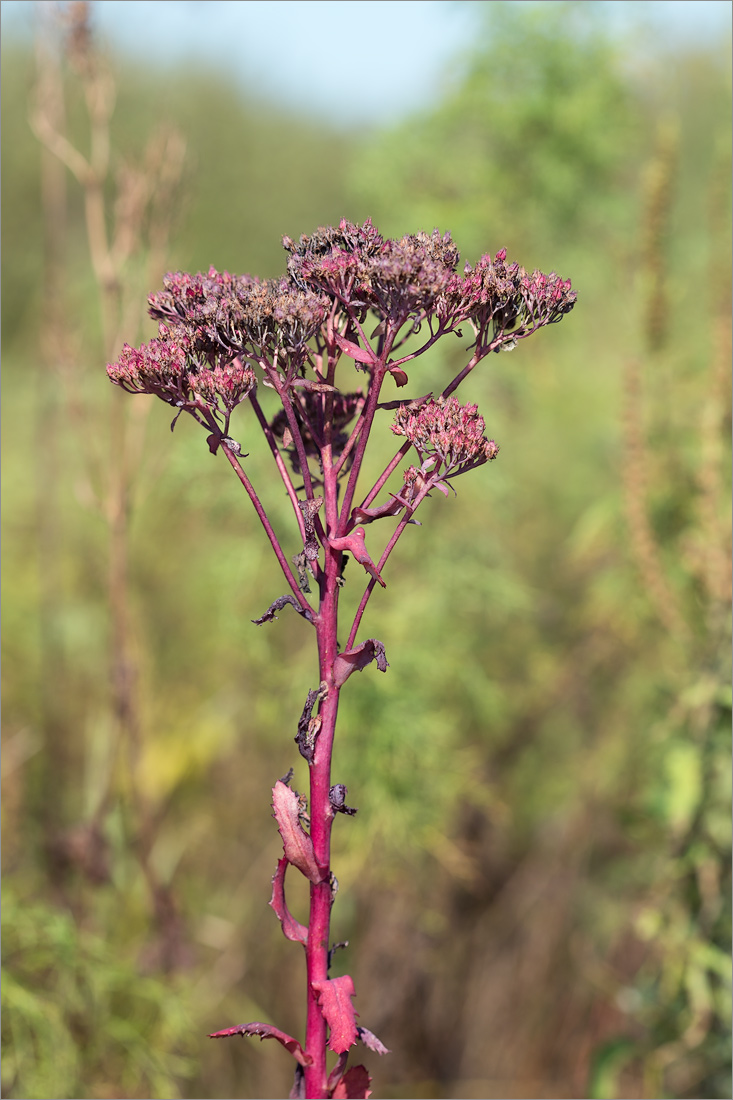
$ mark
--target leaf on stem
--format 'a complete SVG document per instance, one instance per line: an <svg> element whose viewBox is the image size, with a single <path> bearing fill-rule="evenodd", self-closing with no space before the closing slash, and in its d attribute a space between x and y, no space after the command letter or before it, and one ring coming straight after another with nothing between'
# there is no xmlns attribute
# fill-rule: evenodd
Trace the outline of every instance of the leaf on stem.
<svg viewBox="0 0 733 1100"><path fill-rule="evenodd" d="M389 665L386 659L385 646L377 639L368 639L353 649L340 654L336 657L333 667L334 680L337 687L341 687L353 672L362 670L369 665L372 661L376 661L379 671L386 672Z"/></svg>
<svg viewBox="0 0 733 1100"><path fill-rule="evenodd" d="M377 358L371 349L365 349L334 332L334 338L337 345L342 352L355 361L374 366L377 362Z"/></svg>
<svg viewBox="0 0 733 1100"><path fill-rule="evenodd" d="M355 1020L356 1012L351 1000L355 993L352 979L348 974L337 978L312 982L311 986L316 996L324 1018L330 1029L328 1047L336 1053L346 1052L357 1040L357 1030Z"/></svg>
<svg viewBox="0 0 733 1100"><path fill-rule="evenodd" d="M278 618L275 612L283 609L287 604L291 604L299 614L306 618L309 622L313 622L312 612L308 609L302 607L295 598L294 596L288 594L280 597L272 603L266 612L259 618L251 621L256 625L260 625Z"/></svg>
<svg viewBox="0 0 733 1100"><path fill-rule="evenodd" d="M325 498L319 497L312 500L298 501L298 506L303 516L305 533L304 546L304 553L309 562L317 559L319 554L319 546L315 530L315 516L323 504Z"/></svg>
<svg viewBox="0 0 733 1100"><path fill-rule="evenodd" d="M329 538L329 542L332 548L351 553L355 560L364 566L365 570L384 587L386 586L365 546L365 533L363 527L357 527L348 535L338 538Z"/></svg>
<svg viewBox="0 0 733 1100"><path fill-rule="evenodd" d="M262 1040L270 1038L275 1039L289 1051L300 1065L307 1066L313 1063L312 1057L304 1052L299 1042L291 1036L268 1024L256 1022L246 1024L209 1034L209 1038L218 1038L231 1037L236 1035L249 1036L257 1036Z"/></svg>
<svg viewBox="0 0 733 1100"><path fill-rule="evenodd" d="M325 697L324 686L309 690L304 708L298 723L298 732L295 740L301 754L307 761L309 765L313 763L315 752L315 743L322 724L321 716L312 714L315 704Z"/></svg>
<svg viewBox="0 0 733 1100"><path fill-rule="evenodd" d="M289 1094L288 1100L306 1100L305 1077L303 1068L298 1064L296 1066L293 1085Z"/></svg>
<svg viewBox="0 0 733 1100"><path fill-rule="evenodd" d="M404 387L408 383L409 379L407 373L401 368L397 366L392 367L388 367L388 371L394 379L398 388Z"/></svg>
<svg viewBox="0 0 733 1100"><path fill-rule="evenodd" d="M272 790L274 815L278 823L278 828L283 841L285 860L297 867L306 878L315 883L319 883L325 879L315 860L312 839L305 831L300 823L301 808L298 797L293 790L279 780Z"/></svg>
<svg viewBox="0 0 733 1100"><path fill-rule="evenodd" d="M365 1066L359 1065L349 1069L340 1080L332 1094L333 1100L369 1100L372 1094L370 1088L371 1078Z"/></svg>
<svg viewBox="0 0 733 1100"><path fill-rule="evenodd" d="M323 393L338 393L337 387L323 382L317 382L307 379L298 377L289 383L289 389L297 388L302 389L308 392Z"/></svg>
<svg viewBox="0 0 733 1100"><path fill-rule="evenodd" d="M380 518L398 515L404 507L409 506L401 498L394 494L391 494L391 499L383 505L365 508L356 506L352 509L351 520L355 520L362 523L368 523Z"/></svg>
<svg viewBox="0 0 733 1100"><path fill-rule="evenodd" d="M273 909L280 923L284 934L289 940L307 945L308 929L293 917L287 907L284 890L284 882L288 861L285 857L278 861L278 866L272 881L272 896L269 904Z"/></svg>
<svg viewBox="0 0 733 1100"><path fill-rule="evenodd" d="M334 1089L341 1079L344 1073L348 1059L348 1050L340 1054L338 1059L327 1079L326 1086L328 1093L332 1096Z"/></svg>
<svg viewBox="0 0 733 1100"><path fill-rule="evenodd" d="M357 1026L357 1030L358 1036L362 1043L369 1049L381 1055L384 1055L391 1052L370 1030L361 1026Z"/></svg>
<svg viewBox="0 0 733 1100"><path fill-rule="evenodd" d="M313 576L313 568L311 563L309 563L304 549L290 559L298 574L298 586L303 593L310 593L311 590L308 579L308 570Z"/></svg>
<svg viewBox="0 0 733 1100"><path fill-rule="evenodd" d="M358 812L356 808L347 806L345 800L348 793L348 788L342 784L336 784L330 787L329 794L329 799L331 807L334 813L341 813L352 816Z"/></svg>

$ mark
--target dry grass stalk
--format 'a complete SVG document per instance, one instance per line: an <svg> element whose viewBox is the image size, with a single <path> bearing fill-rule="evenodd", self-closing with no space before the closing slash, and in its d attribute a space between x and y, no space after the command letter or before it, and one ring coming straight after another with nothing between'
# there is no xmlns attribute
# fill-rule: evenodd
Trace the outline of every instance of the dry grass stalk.
<svg viewBox="0 0 733 1100"><path fill-rule="evenodd" d="M81 398L80 359L63 301L65 197L67 168L82 190L89 255L98 293L104 356L112 360L124 335L139 327L142 318L140 285L159 279L165 261L185 155L185 142L174 130L162 130L150 139L142 164L112 163L111 120L116 97L116 84L95 42L91 27L91 4L77 1L65 7L39 4L38 77L29 122L44 151L44 213L47 244L47 297L55 303L44 320L43 345L56 350L51 357L64 387L64 415L72 421L85 454L86 482L82 497L106 520L108 532L108 601L111 623L109 662L111 681L110 705L115 721L113 756L119 759L100 794L92 819L55 840L61 856L77 853L80 827L93 839L100 836L103 819L116 801L127 796L132 807L131 842L148 886L160 933L159 965L172 966L180 960L181 952L172 895L153 870L149 859L157 828L155 811L144 798L138 776L141 734L137 660L129 615L128 532L132 485L142 449L149 402L130 410L115 392L110 399L108 432L90 431L91 413ZM83 90L89 128L89 151L86 155L68 137L64 105L64 59ZM104 454L92 452L94 438L104 447ZM116 197L111 209L108 198L111 183Z"/></svg>

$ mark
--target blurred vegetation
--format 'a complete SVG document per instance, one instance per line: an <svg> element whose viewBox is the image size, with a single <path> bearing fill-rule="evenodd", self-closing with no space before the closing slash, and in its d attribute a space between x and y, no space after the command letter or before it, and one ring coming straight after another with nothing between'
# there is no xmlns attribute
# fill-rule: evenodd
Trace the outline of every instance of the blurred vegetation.
<svg viewBox="0 0 733 1100"><path fill-rule="evenodd" d="M110 235L129 179L148 179L154 122L176 127L186 144L167 239L156 239L154 218L118 273L136 312L115 297L115 326L88 257L82 188L54 170L27 123L38 77L35 57L6 39L3 44L4 664L3 818L5 842L3 1089L7 1097L286 1096L292 1069L275 1044L207 1044L206 1032L255 1018L302 1030L302 962L266 906L280 841L269 815L269 786L294 763L298 787L307 786L292 740L305 693L317 675L307 627L295 615L256 630L250 623L282 589L275 566L235 481L205 449L202 433L181 421L171 439L168 411L112 391L103 374L111 330L132 343L155 330L140 317L151 266L280 273L279 236L370 214L384 234L451 228L467 261L506 245L510 259L572 277L579 305L565 322L473 374L461 392L480 403L501 460L461 481L458 499L429 501L422 526L407 533L364 625L387 646L389 675L353 677L344 696L334 773L360 811L336 830L334 937L352 941L334 965L354 975L361 1018L395 1053L371 1067L378 1097L724 1097L730 1095L730 377L730 63L726 46L634 55L608 32L598 4L486 5L485 25L438 107L387 132L344 134L241 98L220 74L184 72L174 78L116 63L111 169L103 184ZM287 512L245 410L238 434L252 451L247 467L285 533ZM63 65L68 136L88 148L82 79ZM456 344L410 378L418 393L437 387L462 353ZM387 425L375 451L392 452Z"/></svg>

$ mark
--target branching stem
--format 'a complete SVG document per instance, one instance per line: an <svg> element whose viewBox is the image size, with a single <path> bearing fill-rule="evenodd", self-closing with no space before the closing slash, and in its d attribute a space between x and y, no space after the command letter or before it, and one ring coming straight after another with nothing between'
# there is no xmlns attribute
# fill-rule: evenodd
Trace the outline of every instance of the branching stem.
<svg viewBox="0 0 733 1100"><path fill-rule="evenodd" d="M221 447L231 465L249 497L261 522L281 567L284 575L300 606L312 616L313 610L301 591L295 579L275 533L255 490L240 463L238 458L226 443L222 442Z"/></svg>

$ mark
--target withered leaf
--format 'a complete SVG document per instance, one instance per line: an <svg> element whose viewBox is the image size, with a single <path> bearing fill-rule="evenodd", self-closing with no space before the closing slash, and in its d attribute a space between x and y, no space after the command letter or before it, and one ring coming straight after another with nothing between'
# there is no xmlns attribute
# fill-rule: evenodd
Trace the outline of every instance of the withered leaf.
<svg viewBox="0 0 733 1100"><path fill-rule="evenodd" d="M289 1051L300 1065L307 1066L312 1064L313 1059L303 1051L299 1042L291 1036L268 1024L256 1022L225 1029L208 1035L212 1038L230 1037L238 1035L247 1036L257 1036L262 1040L270 1038L275 1039Z"/></svg>
<svg viewBox="0 0 733 1100"><path fill-rule="evenodd" d="M319 546L315 530L315 516L323 504L324 498L319 497L312 500L298 501L298 506L303 516L305 533L304 548L305 557L310 561L315 561L319 554Z"/></svg>
<svg viewBox="0 0 733 1100"><path fill-rule="evenodd" d="M372 1094L370 1089L371 1077L363 1064L348 1069L335 1088L332 1095L335 1100L369 1100Z"/></svg>
<svg viewBox="0 0 733 1100"><path fill-rule="evenodd" d="M311 984L330 1030L328 1045L330 1049L338 1053L346 1051L357 1042L357 1031L355 1021L356 1012L351 1000L355 993L351 976L345 975L334 979L312 982Z"/></svg>
<svg viewBox="0 0 733 1100"><path fill-rule="evenodd" d="M342 352L357 362L372 365L376 362L376 357L374 353L371 349L365 349L336 333L334 335L335 341Z"/></svg>
<svg viewBox="0 0 733 1100"><path fill-rule="evenodd" d="M363 523L368 523L380 518L398 515L408 504L399 497L392 493L390 501L382 505L366 508L357 506L353 508L351 515L351 520Z"/></svg>
<svg viewBox="0 0 733 1100"><path fill-rule="evenodd" d="M386 584L379 573L377 567L367 551L365 543L365 533L363 527L357 527L349 534L342 537L331 537L328 542L335 549L349 552L383 588Z"/></svg>
<svg viewBox="0 0 733 1100"><path fill-rule="evenodd" d="M278 617L275 612L282 610L287 604L291 604L297 612L309 621L313 623L313 616L311 611L302 607L298 602L293 595L288 594L280 597L272 603L266 612L259 618L251 621L256 625L261 625Z"/></svg>
<svg viewBox="0 0 733 1100"><path fill-rule="evenodd" d="M357 647L349 651L339 654L334 661L333 671L336 684L340 688L354 671L361 671L375 660L379 671L385 672L389 666L386 659L385 646L377 639L368 639Z"/></svg>
<svg viewBox="0 0 733 1100"><path fill-rule="evenodd" d="M284 882L288 861L285 857L278 861L278 866L272 881L272 896L269 904L273 909L280 922L284 935L290 940L307 944L308 934L308 929L293 917L287 907L284 890Z"/></svg>
<svg viewBox="0 0 733 1100"><path fill-rule="evenodd" d="M289 1094L288 1100L306 1100L305 1079L304 1069L299 1063L295 1070L294 1081Z"/></svg>
<svg viewBox="0 0 733 1100"><path fill-rule="evenodd" d="M312 711L317 701L323 697L320 688L309 690L304 708L298 723L298 731L295 740L301 754L309 764L313 763L315 752L315 744L321 724L320 715L313 716Z"/></svg>
<svg viewBox="0 0 733 1100"><path fill-rule="evenodd" d="M336 1063L330 1073L327 1080L326 1087L329 1095L333 1095L333 1090L340 1080L346 1068L348 1057L348 1051L341 1053Z"/></svg>
<svg viewBox="0 0 733 1100"><path fill-rule="evenodd" d="M389 369L389 372L395 381L398 388L404 387L408 383L409 379L407 373L401 368L396 366Z"/></svg>
<svg viewBox="0 0 733 1100"><path fill-rule="evenodd" d="M369 1030L361 1026L357 1026L357 1030L358 1036L362 1043L369 1049L381 1055L390 1054L390 1050Z"/></svg>
<svg viewBox="0 0 733 1100"><path fill-rule="evenodd" d="M292 789L278 780L273 790L273 810L283 842L285 860L299 869L304 876L314 883L322 882L324 877L317 865L314 854L312 839L305 831L300 822L300 806L298 797Z"/></svg>

